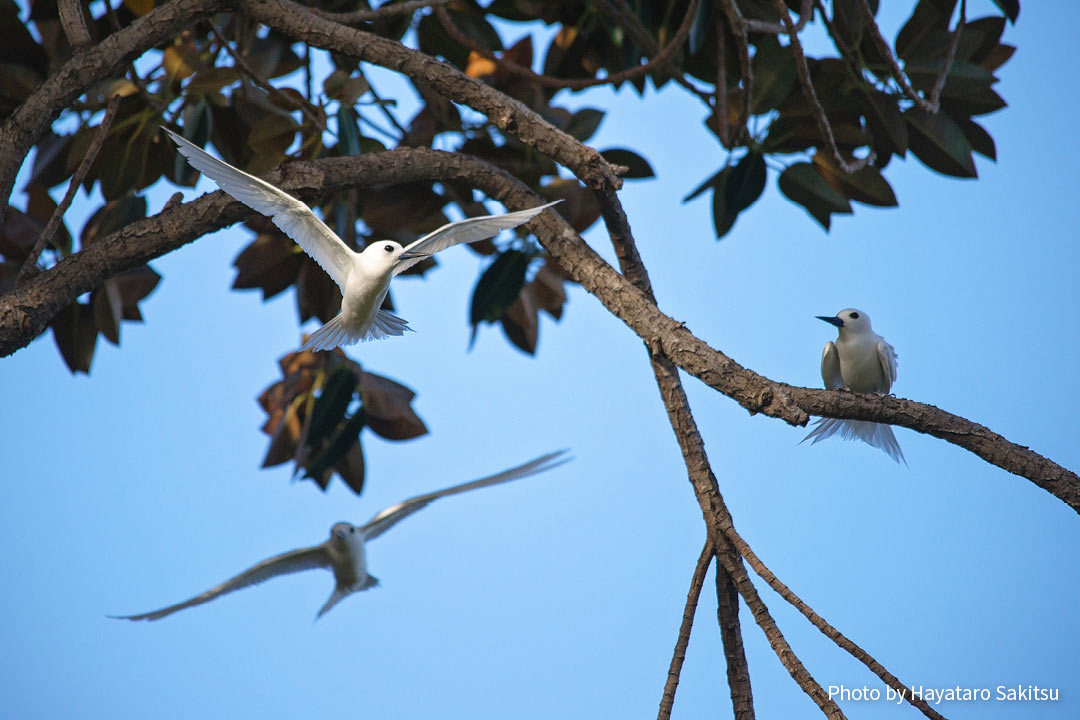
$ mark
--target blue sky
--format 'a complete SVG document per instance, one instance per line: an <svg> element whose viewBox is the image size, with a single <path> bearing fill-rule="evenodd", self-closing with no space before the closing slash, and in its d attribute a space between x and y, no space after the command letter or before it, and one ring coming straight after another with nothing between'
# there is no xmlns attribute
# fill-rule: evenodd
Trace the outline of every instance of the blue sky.
<svg viewBox="0 0 1080 720"><path fill-rule="evenodd" d="M258 470L266 446L255 396L278 376L276 361L300 340L292 296L262 304L257 293L231 291L231 260L250 238L243 228L229 228L152 263L165 279L142 305L145 325L124 324L120 350L99 342L91 376L70 377L48 335L0 363L6 398L0 417L7 455L0 533L8 590L1 598L0 710L7 717L312 717L337 713L406 717L644 717L655 712L704 528L640 341L580 288L573 288L561 323L543 319L538 354L527 358L488 326L468 352L468 295L484 263L463 249L445 253L439 273L400 281L394 301L417 333L350 351L367 369L397 378L419 392L414 406L432 432L412 442L390 443L365 433L369 485L358 499L336 480L326 494L278 469ZM820 348L835 332L813 317L857 306L900 353L896 393L966 416L1073 469L1080 468L1072 400L1080 395L1076 309L1080 303L1074 169L1080 153L1070 122L1079 108L1073 92L1053 79L1070 66L1080 8L1030 1L1005 40L1019 47L999 86L1011 107L984 119L998 146L998 163L978 159L979 181L959 181L932 174L911 157L888 168L902 206L836 218L829 235L779 194L771 172L765 196L721 243L713 240L708 200L679 201L725 159L703 128L701 106L676 90L639 98L602 89L561 100L610 110L592 145L632 147L650 159L659 179L626 184L622 197L662 309L741 363L777 381L818 387ZM804 431L747 412L689 377L687 390L736 527L773 571L814 608L909 685L983 687L1039 685L1060 690L1054 703L944 703L938 709L950 718L1065 718L1080 715L1080 683L1075 672L1080 518L1054 497L948 443L898 428L909 469L868 446L836 440L800 447ZM324 540L334 521L360 522L399 499L493 472L564 446L576 460L546 475L436 503L370 544L368 560L382 587L347 599L317 623L311 621L333 585L328 573L315 571L278 579L152 624L120 623L104 615L152 610L200 592L269 555ZM675 705L676 718L730 713L710 572ZM881 683L758 582L758 588L789 641L820 684L883 689ZM817 710L783 670L743 606L744 634L759 717L810 717ZM916 718L917 711L883 702L841 702L849 717ZM604 232L595 227L585 239L613 261ZM149 195L154 210L175 190L161 185Z"/></svg>

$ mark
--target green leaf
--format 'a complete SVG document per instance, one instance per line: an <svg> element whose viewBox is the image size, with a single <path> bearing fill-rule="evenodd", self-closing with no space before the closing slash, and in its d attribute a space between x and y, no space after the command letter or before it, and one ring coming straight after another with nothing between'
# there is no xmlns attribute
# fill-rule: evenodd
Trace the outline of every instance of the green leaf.
<svg viewBox="0 0 1080 720"><path fill-rule="evenodd" d="M722 186L726 178L726 174L730 171L729 167L725 166L708 178L682 199L682 203L688 202L696 198L710 188L714 188L718 185Z"/></svg>
<svg viewBox="0 0 1080 720"><path fill-rule="evenodd" d="M339 138L339 153L344 156L353 156L362 154L360 139L361 134L358 128L355 112L352 108L342 104L336 112Z"/></svg>
<svg viewBox="0 0 1080 720"><path fill-rule="evenodd" d="M357 412L338 427L323 449L307 464L304 477L311 478L318 478L344 459L352 447L359 443L359 434L366 422L366 415L362 407Z"/></svg>
<svg viewBox="0 0 1080 720"><path fill-rule="evenodd" d="M820 154L814 157L814 164L832 186L852 201L879 207L893 207L898 205L895 194L878 167L866 166L853 173L849 174L825 161Z"/></svg>
<svg viewBox="0 0 1080 720"><path fill-rule="evenodd" d="M830 217L832 213L850 214L852 211L849 200L829 185L812 162L800 162L789 167L780 175L778 183L780 190L791 200L801 205L828 231L830 225Z"/></svg>
<svg viewBox="0 0 1080 720"><path fill-rule="evenodd" d="M932 114L913 106L903 114L910 130L909 139L910 148L917 158L930 168L943 174L958 177L978 177L972 156L972 147L957 124L945 113Z"/></svg>
<svg viewBox="0 0 1080 720"><path fill-rule="evenodd" d="M610 163L629 167L629 171L621 176L625 179L642 179L655 177L655 173L648 161L636 153L627 149L619 148L613 148L601 151L601 155Z"/></svg>
<svg viewBox="0 0 1080 720"><path fill-rule="evenodd" d="M689 39L689 47L691 55L695 55L703 46L712 28L713 0L700 0L690 32Z"/></svg>
<svg viewBox="0 0 1080 720"><path fill-rule="evenodd" d="M756 201L764 190L766 179L766 167L763 155L757 152L751 151L744 156L733 168L725 183L723 192L726 206L736 214L744 210Z"/></svg>
<svg viewBox="0 0 1080 720"><path fill-rule="evenodd" d="M974 151L992 160L996 161L996 148L995 143L991 135L980 125L969 118L963 117L954 118L955 120Z"/></svg>
<svg viewBox="0 0 1080 720"><path fill-rule="evenodd" d="M752 62L753 81L750 108L752 114L762 114L777 107L790 93L796 82L796 71L794 58L789 48L780 46L773 35L767 35L770 41L761 40Z"/></svg>
<svg viewBox="0 0 1080 720"><path fill-rule="evenodd" d="M993 0L994 4L998 6L1009 20L1015 25L1020 9L1019 0Z"/></svg>
<svg viewBox="0 0 1080 720"><path fill-rule="evenodd" d="M594 108L583 108L572 115L563 130L568 134L583 143L587 141L594 135L603 119L605 112Z"/></svg>
<svg viewBox="0 0 1080 720"><path fill-rule="evenodd" d="M306 443L308 447L318 448L326 437L343 419L358 382L358 375L345 367L339 367L330 376L314 404L309 425Z"/></svg>
<svg viewBox="0 0 1080 720"><path fill-rule="evenodd" d="M491 323L499 320L516 300L524 285L527 271L532 255L521 251L512 249L501 253L483 273L478 281L473 294L470 311L470 321L472 328L470 348L475 340L478 327L481 322Z"/></svg>
<svg viewBox="0 0 1080 720"><path fill-rule="evenodd" d="M728 233L733 226L739 214L753 203L762 193L765 185L766 169L763 156L756 152L749 152L739 162L721 172L713 185L713 223L718 240Z"/></svg>
<svg viewBox="0 0 1080 720"><path fill-rule="evenodd" d="M874 139L873 147L881 156L884 150L902 157L906 154L908 146L908 133L905 121L894 97L879 91L874 91L867 95L864 110L865 116Z"/></svg>
<svg viewBox="0 0 1080 720"><path fill-rule="evenodd" d="M920 0L913 11L912 15L899 32L895 44L896 53L903 60L910 61L920 58L943 56L947 51L949 44L949 29L948 24L956 5L956 0Z"/></svg>
<svg viewBox="0 0 1080 720"><path fill-rule="evenodd" d="M182 136L200 148L204 147L208 141L212 130L212 115L208 105L201 97L186 107L183 114L184 124L181 130ZM196 182L197 171L178 150L174 155L174 164L173 173L176 184L184 186L194 186ZM168 144L172 146L172 140L167 140Z"/></svg>

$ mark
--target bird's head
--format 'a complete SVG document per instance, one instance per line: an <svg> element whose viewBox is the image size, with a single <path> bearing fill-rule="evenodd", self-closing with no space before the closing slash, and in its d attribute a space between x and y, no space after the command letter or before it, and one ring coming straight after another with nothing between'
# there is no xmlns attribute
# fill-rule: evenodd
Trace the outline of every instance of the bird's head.
<svg viewBox="0 0 1080 720"><path fill-rule="evenodd" d="M819 319L834 325L842 331L847 331L856 333L867 332L872 332L870 318L864 313L858 310L849 308L841 311L834 316L815 316Z"/></svg>
<svg viewBox="0 0 1080 720"><path fill-rule="evenodd" d="M332 526L330 539L331 543L339 547L344 548L354 543L358 540L362 541L362 537L359 533L359 528L347 522L338 522Z"/></svg>
<svg viewBox="0 0 1080 720"><path fill-rule="evenodd" d="M388 268L393 266L403 254L403 247L397 242L390 240L380 240L369 243L361 253L365 260L379 266Z"/></svg>

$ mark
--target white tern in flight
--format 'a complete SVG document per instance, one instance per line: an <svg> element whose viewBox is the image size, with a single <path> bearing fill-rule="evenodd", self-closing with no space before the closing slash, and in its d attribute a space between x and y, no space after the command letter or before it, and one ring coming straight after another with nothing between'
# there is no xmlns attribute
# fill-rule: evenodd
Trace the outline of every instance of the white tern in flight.
<svg viewBox="0 0 1080 720"><path fill-rule="evenodd" d="M347 595L377 586L378 580L367 572L365 542L376 538L401 520L423 508L438 498L510 481L549 470L570 460L561 456L567 451L563 450L547 454L517 467L487 477L408 499L378 512L363 527L344 522L335 523L331 528L329 539L320 545L292 550L263 560L240 574L188 600L152 612L126 616L109 616L115 619L140 620L157 620L178 611L211 601L222 595L260 583L276 576L316 568L328 568L334 573L335 589L316 615L317 620Z"/></svg>
<svg viewBox="0 0 1080 720"><path fill-rule="evenodd" d="M897 355L893 347L873 331L869 317L860 310L846 308L833 317L821 316L815 317L838 327L838 341L826 343L821 360L821 373L826 389L844 389L852 392L888 394L897 376ZM859 439L885 452L898 463L906 461L890 426L873 422L830 418L820 418L803 442L813 439L812 445L839 432L844 440Z"/></svg>
<svg viewBox="0 0 1080 720"><path fill-rule="evenodd" d="M302 202L281 190L210 155L183 137L163 127L192 166L211 179L224 191L253 209L267 216L321 266L339 287L343 295L340 313L310 336L301 349L327 350L361 341L401 335L409 329L407 321L380 308L393 277L425 258L457 244L474 242L494 236L501 230L513 228L526 222L557 201L529 209L497 215L480 216L449 223L405 246L390 240L372 241L359 253L351 249Z"/></svg>

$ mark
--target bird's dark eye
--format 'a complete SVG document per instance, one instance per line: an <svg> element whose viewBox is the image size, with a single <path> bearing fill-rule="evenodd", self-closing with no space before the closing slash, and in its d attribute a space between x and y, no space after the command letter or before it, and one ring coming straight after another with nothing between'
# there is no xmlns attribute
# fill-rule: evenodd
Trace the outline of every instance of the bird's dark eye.
<svg viewBox="0 0 1080 720"><path fill-rule="evenodd" d="M349 530L350 533L354 533L356 530L356 528L354 527L350 527Z"/></svg>
<svg viewBox="0 0 1080 720"><path fill-rule="evenodd" d="M392 245L388 244L384 246L384 250L389 253L392 253L394 249Z"/></svg>
<svg viewBox="0 0 1080 720"><path fill-rule="evenodd" d="M858 319L860 315L856 312L851 312L849 316L852 319Z"/></svg>

